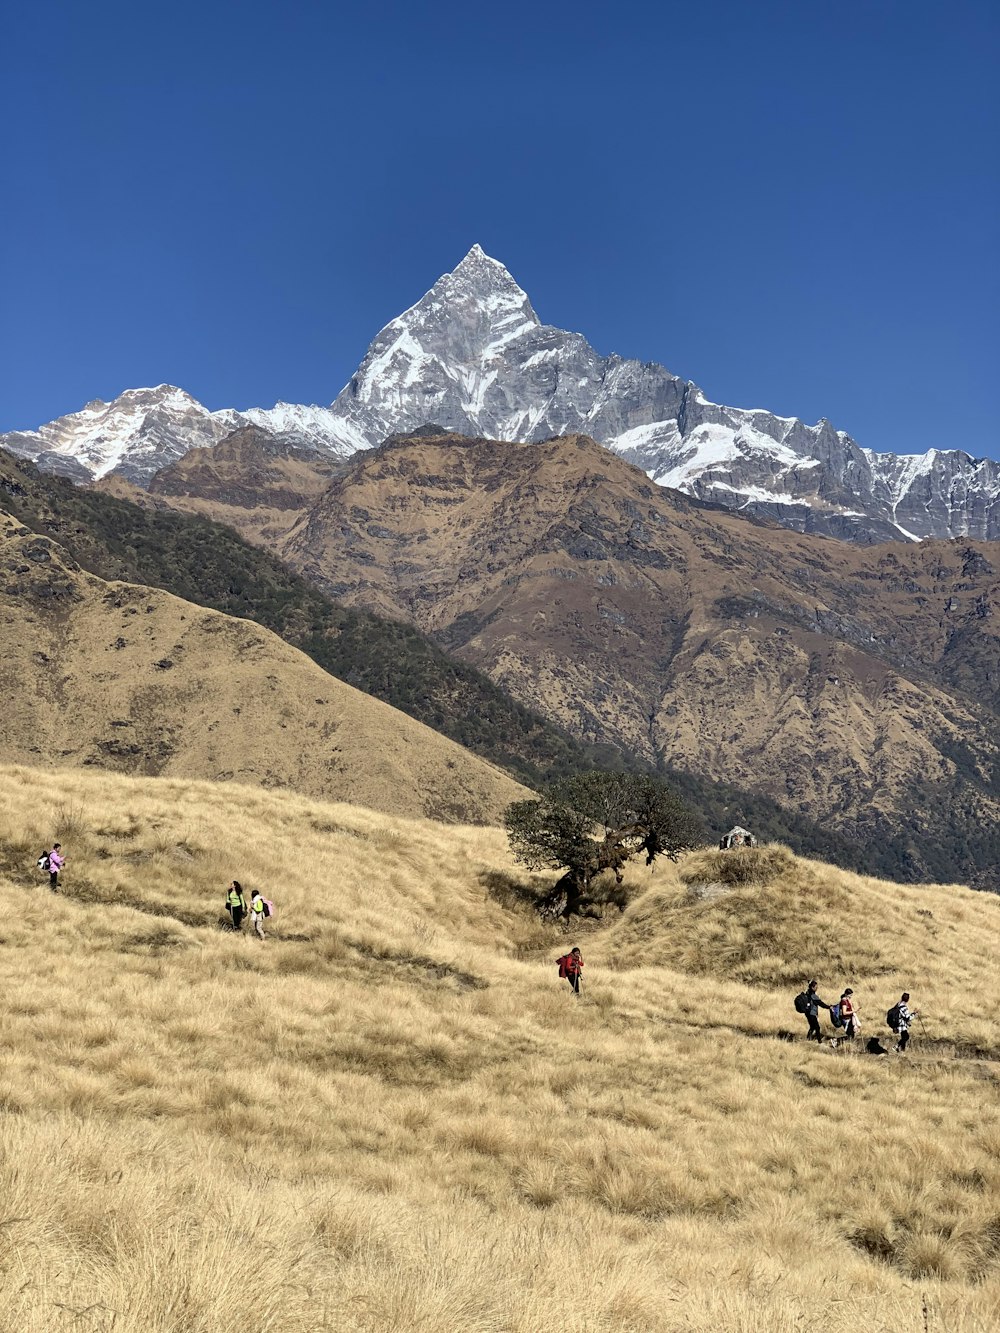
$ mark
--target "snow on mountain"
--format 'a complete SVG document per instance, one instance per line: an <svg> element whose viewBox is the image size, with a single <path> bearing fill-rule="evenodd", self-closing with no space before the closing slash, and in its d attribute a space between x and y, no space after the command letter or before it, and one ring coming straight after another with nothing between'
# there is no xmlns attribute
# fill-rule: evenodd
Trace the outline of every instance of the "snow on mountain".
<svg viewBox="0 0 1000 1333"><path fill-rule="evenodd" d="M36 431L14 432L0 437L0 446L34 461L48 471L64 474L76 481L95 480L113 471L140 485L193 448L211 446L247 424L259 425L281 443L291 443L320 452L351 454L361 445L348 438L342 444L338 435L339 421L329 408L279 403L272 409L210 411L185 391L168 384L126 391L109 403L97 399L80 411L55 420Z"/></svg>
<svg viewBox="0 0 1000 1333"><path fill-rule="evenodd" d="M192 447L214 443L247 422L273 434L278 441L343 457L429 423L468 435L530 442L573 431L588 434L645 470L656 483L790 526L860 541L960 536L1000 538L1000 464L951 449L910 456L874 453L822 420L813 426L760 409L731 408L709 401L698 387L656 364L599 355L581 335L542 324L525 293L504 266L475 245L455 269L376 335L356 373L329 407L279 403L271 409L209 411L183 391L170 386L128 391L110 404L98 402L37 430L0 436L1 445L81 480L116 471L140 483Z"/></svg>
<svg viewBox="0 0 1000 1333"><path fill-rule="evenodd" d="M814 425L759 409L736 409L713 403L697 387L656 364L599 355L581 335L541 324L527 296L504 267L475 246L459 265L376 337L359 369L331 408L350 429L350 438L362 447L430 422L464 434L529 441L569 432L585 432L645 470L657 483L797 528L863 541L961 535L1000 537L1000 465L953 450L906 458L864 450L824 419Z"/></svg>
<svg viewBox="0 0 1000 1333"><path fill-rule="evenodd" d="M215 444L234 428L235 413L212 414L186 392L169 384L127 391L110 403L95 399L80 411L54 420L36 431L16 432L0 437L0 444L14 453L31 458L50 471L62 471L78 480L77 472L92 480L115 470L133 481L143 482L159 468L180 457L191 448Z"/></svg>
<svg viewBox="0 0 1000 1333"><path fill-rule="evenodd" d="M241 423L251 423L275 435L279 440L317 451L346 456L368 446L368 442L357 439L346 429L342 420L332 408L314 405L302 405L279 402L272 409L250 408L237 413ZM212 414L219 419L225 414L221 413Z"/></svg>

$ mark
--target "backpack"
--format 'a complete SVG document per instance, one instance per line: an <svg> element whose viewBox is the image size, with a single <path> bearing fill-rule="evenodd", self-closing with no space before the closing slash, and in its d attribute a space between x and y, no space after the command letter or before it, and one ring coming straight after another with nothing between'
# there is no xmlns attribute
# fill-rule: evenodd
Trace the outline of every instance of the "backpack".
<svg viewBox="0 0 1000 1333"><path fill-rule="evenodd" d="M808 1010L809 1006L809 998L805 992L801 992L794 998L794 1007L796 1011L801 1014L805 1014Z"/></svg>
<svg viewBox="0 0 1000 1333"><path fill-rule="evenodd" d="M557 960L558 972L559 979L565 979L568 975L569 970L568 966L569 962L569 955L564 955Z"/></svg>
<svg viewBox="0 0 1000 1333"><path fill-rule="evenodd" d="M899 1032L900 1019L899 1004L895 1004L886 1014L886 1022L889 1028L894 1032Z"/></svg>
<svg viewBox="0 0 1000 1333"><path fill-rule="evenodd" d="M36 864L37 868L41 870L49 870L50 866L49 855L48 851L43 851L38 858Z"/></svg>
<svg viewBox="0 0 1000 1333"><path fill-rule="evenodd" d="M270 900L262 898L264 916L269 918L273 916L275 911L273 902Z"/></svg>
<svg viewBox="0 0 1000 1333"><path fill-rule="evenodd" d="M830 1007L830 1015L832 1024L834 1028L842 1028L846 1026L842 1016L840 1003Z"/></svg>

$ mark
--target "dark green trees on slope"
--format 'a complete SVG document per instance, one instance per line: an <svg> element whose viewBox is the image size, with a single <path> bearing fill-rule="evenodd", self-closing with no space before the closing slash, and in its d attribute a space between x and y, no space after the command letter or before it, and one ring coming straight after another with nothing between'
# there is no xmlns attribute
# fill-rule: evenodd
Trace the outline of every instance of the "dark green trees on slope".
<svg viewBox="0 0 1000 1333"><path fill-rule="evenodd" d="M158 587L197 604L256 621L308 655L329 673L388 703L509 771L531 787L594 769L650 774L653 767L637 756L582 743L512 699L481 672L453 658L411 626L336 605L274 556L252 546L224 525L170 511L147 509L42 473L31 464L0 450L0 507L29 528L57 540L80 565L99 576ZM896 837L869 846L834 834L767 797L662 767L660 771L718 834L737 821L752 828L762 839L783 841L800 854L813 855L845 867L897 879L973 879L976 866L1000 865L1000 834L955 805L941 809L938 830L901 827Z"/></svg>
<svg viewBox="0 0 1000 1333"><path fill-rule="evenodd" d="M30 528L53 538L84 568L104 579L117 579L161 588L196 604L256 621L305 653L334 676L386 702L504 768L530 785L587 767L620 768L635 763L608 746L584 746L510 698L479 671L450 657L420 632L407 625L337 605L270 554L255 547L221 524L171 511L144 508L39 472L33 465L0 451L0 506Z"/></svg>

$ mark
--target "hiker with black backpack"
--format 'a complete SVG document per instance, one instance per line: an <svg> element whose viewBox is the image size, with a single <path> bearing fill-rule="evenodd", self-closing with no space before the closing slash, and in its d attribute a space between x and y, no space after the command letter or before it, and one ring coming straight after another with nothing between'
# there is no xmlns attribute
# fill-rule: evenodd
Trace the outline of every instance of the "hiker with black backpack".
<svg viewBox="0 0 1000 1333"><path fill-rule="evenodd" d="M893 1051L900 1053L905 1053L909 1039L909 1030L910 1022L919 1016L918 1012L909 1008L909 1002L910 996L908 992L903 992L900 1001L889 1010L886 1015L886 1021L891 1030L899 1036Z"/></svg>
<svg viewBox="0 0 1000 1333"><path fill-rule="evenodd" d="M794 1005L796 1010L807 1018L808 1025L807 1040L815 1039L818 1044L822 1042L823 1038L818 1017L818 1008L822 1007L830 1011L831 1006L819 998L817 992L817 980L810 980L805 990L795 997Z"/></svg>
<svg viewBox="0 0 1000 1333"><path fill-rule="evenodd" d="M38 867L49 872L49 886L52 892L58 892L58 877L66 863L66 859L61 853L61 843L55 842L51 850L39 856Z"/></svg>
<svg viewBox="0 0 1000 1333"><path fill-rule="evenodd" d="M557 960L558 969L560 979L565 978L569 983L575 994L579 996L580 992L581 974L583 963L581 952L578 947L574 947L570 952Z"/></svg>
<svg viewBox="0 0 1000 1333"><path fill-rule="evenodd" d="M247 905L241 884L237 881L233 880L227 893L226 902L226 909L230 913L233 931L241 931L244 916L247 910Z"/></svg>

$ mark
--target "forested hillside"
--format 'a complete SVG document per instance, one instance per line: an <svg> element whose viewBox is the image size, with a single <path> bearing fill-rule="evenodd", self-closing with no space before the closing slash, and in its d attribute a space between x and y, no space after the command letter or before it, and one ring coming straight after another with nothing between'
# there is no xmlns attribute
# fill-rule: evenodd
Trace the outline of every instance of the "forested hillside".
<svg viewBox="0 0 1000 1333"><path fill-rule="evenodd" d="M584 747L510 698L478 670L454 660L421 633L402 623L338 606L273 556L250 545L226 526L199 518L138 506L39 472L33 465L0 451L0 507L37 532L54 537L84 568L104 579L118 579L164 589L186 600L230 614L254 620L305 652L329 673L390 704L533 784L586 767L622 768L639 764L610 747Z"/></svg>
<svg viewBox="0 0 1000 1333"><path fill-rule="evenodd" d="M136 505L40 472L31 464L0 451L0 506L32 530L55 538L84 568L104 579L120 579L160 588L203 606L254 620L302 650L329 673L386 702L506 769L531 786L592 767L651 772L649 762L611 747L585 745L512 699L475 668L456 660L411 626L336 604L270 554L250 545L227 527L205 519ZM736 821L749 824L762 836L783 841L799 853L817 855L845 867L902 879L920 877L908 850L915 842L941 879L954 878L948 843L901 827L899 840L864 844L840 837L765 796L672 769L669 764L660 767L717 834ZM955 826L954 838L988 840L993 836L970 816L966 826Z"/></svg>

